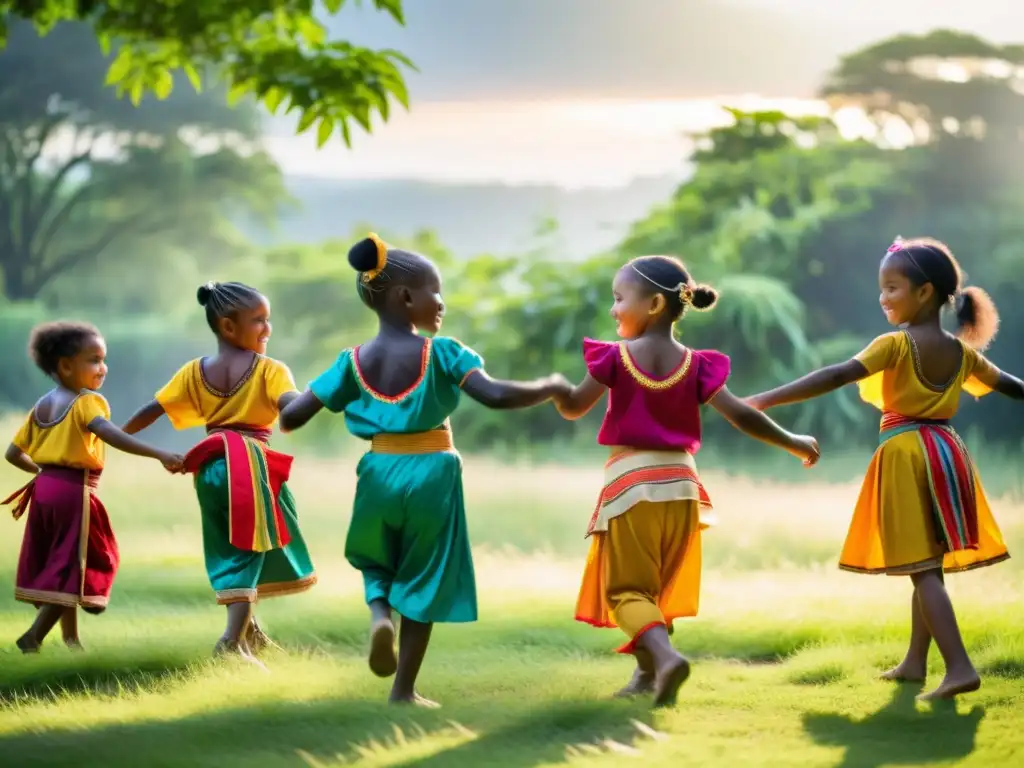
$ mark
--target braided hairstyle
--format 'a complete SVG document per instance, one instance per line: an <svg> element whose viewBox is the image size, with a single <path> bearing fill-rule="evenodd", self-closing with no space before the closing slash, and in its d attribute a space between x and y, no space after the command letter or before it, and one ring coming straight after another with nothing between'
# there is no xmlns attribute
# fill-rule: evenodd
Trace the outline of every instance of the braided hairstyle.
<svg viewBox="0 0 1024 768"><path fill-rule="evenodd" d="M999 315L993 300L986 291L976 286L964 287L965 276L958 262L947 245L933 238L917 238L910 240L896 240L887 256L916 288L929 282L933 287L941 308L947 305L953 311L957 326L957 334L965 343L978 350L986 349L996 335L999 325Z"/></svg>
<svg viewBox="0 0 1024 768"><path fill-rule="evenodd" d="M101 339L102 336L96 327L88 323L69 321L57 321L40 324L32 329L28 345L29 355L38 368L48 376L54 376L57 372L60 359L75 357L91 339Z"/></svg>
<svg viewBox="0 0 1024 768"><path fill-rule="evenodd" d="M265 300L263 295L254 288L239 282L230 282L222 283L210 281L198 288L197 293L198 303L205 308L206 320L213 333L219 336L220 332L218 323L221 318L234 318L239 310L246 309L255 309Z"/></svg>
<svg viewBox="0 0 1024 768"><path fill-rule="evenodd" d="M658 255L651 255L635 258L626 265L635 272L638 278L637 282L651 295L658 292L665 298L667 311L673 323L683 317L690 306L699 311L710 310L717 303L719 293L709 285L695 283L693 279L681 261L674 257Z"/></svg>
<svg viewBox="0 0 1024 768"><path fill-rule="evenodd" d="M417 287L423 283L433 266L429 259L417 253L387 246L374 235L361 240L351 247L348 253L348 262L359 273L356 280L357 292L360 298L367 307L375 311L382 310L387 289L391 286L400 286ZM382 248L386 253L383 267L379 267Z"/></svg>

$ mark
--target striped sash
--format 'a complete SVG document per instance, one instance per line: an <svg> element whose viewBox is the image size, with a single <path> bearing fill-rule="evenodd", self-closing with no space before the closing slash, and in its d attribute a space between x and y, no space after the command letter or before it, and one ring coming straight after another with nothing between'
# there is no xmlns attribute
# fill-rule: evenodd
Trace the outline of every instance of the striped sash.
<svg viewBox="0 0 1024 768"><path fill-rule="evenodd" d="M684 500L694 500L700 503L703 527L712 523L704 517L705 510L710 512L712 506L709 496L700 481L693 456L686 452L646 451L627 449L616 453L606 462L604 484L585 535L607 531L608 521L626 512L639 502L664 502Z"/></svg>
<svg viewBox="0 0 1024 768"><path fill-rule="evenodd" d="M229 503L229 540L232 545L244 551L263 552L284 547L290 542L290 536L278 500L282 485L290 475L292 457L270 450L265 442L269 431L240 427L224 426L210 430L209 436L191 449L185 457L184 468L194 474L211 459L223 456L226 460Z"/></svg>
<svg viewBox="0 0 1024 768"><path fill-rule="evenodd" d="M880 429L880 445L897 435L913 431L917 433L924 453L936 531L950 552L977 549L979 540L977 502L975 490L975 469L970 455L958 434L945 420L913 419L886 411L882 418Z"/></svg>

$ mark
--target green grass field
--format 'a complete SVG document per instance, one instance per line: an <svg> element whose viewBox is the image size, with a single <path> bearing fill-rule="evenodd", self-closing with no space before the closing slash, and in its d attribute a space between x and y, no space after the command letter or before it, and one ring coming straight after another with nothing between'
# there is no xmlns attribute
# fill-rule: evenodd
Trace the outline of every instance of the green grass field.
<svg viewBox="0 0 1024 768"><path fill-rule="evenodd" d="M1024 756L1024 578L1020 560L949 579L970 649L984 677L983 690L952 705L927 706L914 703L915 690L876 681L877 673L900 658L908 629L909 583L903 579L843 574L835 566L857 485L779 485L725 476L705 466L705 478L722 522L704 536L704 583L700 618L677 624L675 642L696 664L674 710L653 712L643 703L609 698L631 673L629 661L613 653L621 634L576 624L571 616L585 549L583 530L599 483L600 469L540 467L466 459L466 485L481 601L481 620L475 625L438 627L421 678L421 691L444 704L439 711L387 707L388 682L373 678L366 666L367 616L360 599L360 581L341 556L354 482L354 459L297 461L292 485L321 579L312 592L259 605L260 620L285 650L266 656L269 672L209 658L225 617L212 598L202 566L198 511L187 479L165 475L155 463L115 456L100 489L121 542L122 566L108 614L81 619L86 654L73 655L52 639L38 657L22 657L12 644L32 619L32 610L10 597L22 526L7 519L0 542L0 766L261 766L602 766L634 757L646 765L821 766L1012 765ZM1013 551L1024 548L1024 506L999 500L995 510ZM0 471L0 491L23 479L7 467ZM942 670L935 652L932 684Z"/></svg>

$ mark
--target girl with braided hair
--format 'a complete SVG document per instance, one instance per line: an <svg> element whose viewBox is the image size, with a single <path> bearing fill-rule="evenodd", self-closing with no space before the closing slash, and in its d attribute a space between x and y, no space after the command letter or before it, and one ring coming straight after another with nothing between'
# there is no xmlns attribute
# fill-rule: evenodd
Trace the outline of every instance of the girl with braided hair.
<svg viewBox="0 0 1024 768"><path fill-rule="evenodd" d="M804 401L857 381L862 399L882 411L879 445L868 468L838 567L855 573L909 575L913 584L910 643L904 661L881 676L890 681L924 683L930 646L934 638L945 663L946 676L936 688L919 699L948 699L980 688L980 678L966 651L944 580L944 572L964 571L1001 562L1009 556L968 451L948 421L956 414L962 392L979 397L994 391L1018 400L1024 398L1024 382L999 370L981 354L997 332L998 314L990 297L978 287L965 287L961 268L949 248L935 239L926 238L894 242L882 259L879 272L880 304L887 321L901 330L880 336L851 360L815 371L791 383L749 399L759 410ZM954 311L958 329L954 336L941 328L941 312L948 307Z"/></svg>
<svg viewBox="0 0 1024 768"><path fill-rule="evenodd" d="M418 694L415 684L435 622L469 623L477 619L476 586L463 500L462 461L454 446L448 418L458 405L463 392L487 407L505 409L532 407L569 391L568 381L557 375L527 383L493 380L485 373L483 359L454 338L420 336L420 331L437 334L445 312L439 270L423 255L390 247L373 233L350 249L349 260L358 274L356 284L359 297L379 318L379 331L372 340L340 353L335 362L280 413L283 430L298 429L324 408L344 415L348 431L371 444L357 467L358 483L345 550L346 559L363 574L365 599L371 616L369 667L379 677L395 676L389 701L431 707L438 705ZM396 658L393 611L401 618L399 648Z"/></svg>
<svg viewBox="0 0 1024 768"><path fill-rule="evenodd" d="M607 390L609 401L597 442L609 447L610 457L605 468L605 482L586 534L592 539L576 609L576 619L598 627L620 627L629 639L618 652L635 656L637 666L632 680L618 695L653 694L656 707L672 703L691 669L688 661L672 647L669 637L674 619L698 614L701 568L701 530L711 524L711 503L698 475L694 458L701 445L700 405L710 404L739 430L790 452L809 466L818 460L818 445L812 437L793 435L731 394L726 386L731 360L718 351L690 349L675 340L675 327L689 309L710 310L718 300L716 290L694 282L680 260L664 256L645 256L632 260L619 270L612 283L613 304L611 310L621 342L583 341L583 352L588 374L569 395L556 403L563 416L575 420L587 413Z"/></svg>
<svg viewBox="0 0 1024 768"><path fill-rule="evenodd" d="M280 411L299 394L288 366L264 355L272 331L269 300L255 289L238 282L210 283L198 288L197 299L217 340L217 355L188 361L157 394L123 426L129 435L147 427L165 414L177 430L205 425L208 435L185 456L184 470L192 474L201 512L206 571L218 603L227 606L227 628L215 647L215 654L231 653L258 664L254 656L271 642L252 615L252 606L258 599L300 593L316 584L315 571L298 524L295 503L287 484L293 457L271 450L267 444Z"/></svg>

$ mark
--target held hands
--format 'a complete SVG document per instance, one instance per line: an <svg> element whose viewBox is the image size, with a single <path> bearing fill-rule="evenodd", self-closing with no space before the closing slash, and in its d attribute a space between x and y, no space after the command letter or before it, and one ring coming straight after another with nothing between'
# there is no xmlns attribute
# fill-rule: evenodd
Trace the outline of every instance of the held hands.
<svg viewBox="0 0 1024 768"><path fill-rule="evenodd" d="M545 379L551 397L557 409L561 409L567 402L574 390L574 386L568 380L565 376L559 373L555 373Z"/></svg>
<svg viewBox="0 0 1024 768"><path fill-rule="evenodd" d="M175 474L179 474L184 473L183 462L184 464L184 456L180 454L165 452L161 452L158 458L168 472Z"/></svg>
<svg viewBox="0 0 1024 768"><path fill-rule="evenodd" d="M762 393L745 398L744 402L751 407L758 411L764 412L763 411L767 410L768 404Z"/></svg>
<svg viewBox="0 0 1024 768"><path fill-rule="evenodd" d="M805 467L811 467L815 465L820 458L820 449L817 441L814 437L807 435L794 436L793 444L790 450L792 454L801 459Z"/></svg>

